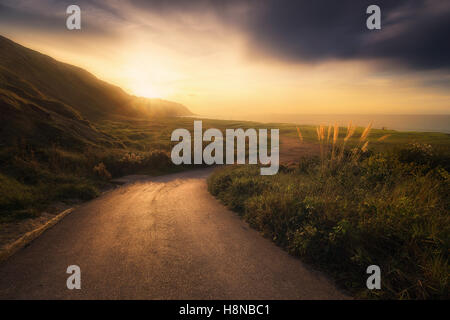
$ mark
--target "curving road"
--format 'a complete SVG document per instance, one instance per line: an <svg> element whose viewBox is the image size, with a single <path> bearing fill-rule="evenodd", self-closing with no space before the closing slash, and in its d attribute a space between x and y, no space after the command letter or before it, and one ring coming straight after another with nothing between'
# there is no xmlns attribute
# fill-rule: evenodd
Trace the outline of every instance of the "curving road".
<svg viewBox="0 0 450 320"><path fill-rule="evenodd" d="M206 178L211 170L205 169L153 178L129 177L129 183L81 206L25 248L0 265L0 298L7 299L343 299L348 298L322 275L308 268L299 260L291 256L250 228L234 213L225 208L206 191ZM81 269L81 290L67 290L66 285L66 270L69 265L78 265Z"/></svg>

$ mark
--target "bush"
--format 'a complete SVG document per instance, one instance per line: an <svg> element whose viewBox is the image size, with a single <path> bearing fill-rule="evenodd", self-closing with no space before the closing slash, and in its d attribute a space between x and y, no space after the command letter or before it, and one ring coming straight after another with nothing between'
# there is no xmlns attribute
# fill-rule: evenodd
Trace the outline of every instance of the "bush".
<svg viewBox="0 0 450 320"><path fill-rule="evenodd" d="M96 175L97 176L102 179L108 180L112 177L108 170L107 171L106 167L103 162L100 162L98 165L94 166L93 170Z"/></svg>
<svg viewBox="0 0 450 320"><path fill-rule="evenodd" d="M433 157L433 150L431 145L427 144L411 143L407 147L400 150L399 155L399 161L420 164L429 164Z"/></svg>
<svg viewBox="0 0 450 320"><path fill-rule="evenodd" d="M411 143L404 148L400 149L398 153L398 158L400 162L407 163L412 163L417 165L421 165L431 169L432 168L441 167L445 169L446 171L450 171L450 158L447 151L444 149L433 148L431 145L427 144L415 143Z"/></svg>
<svg viewBox="0 0 450 320"><path fill-rule="evenodd" d="M64 199L74 199L89 200L94 198L99 195L99 190L93 185L87 182L79 182L81 183L76 183L64 184L57 186L54 191L55 193L55 198L63 200Z"/></svg>
<svg viewBox="0 0 450 320"><path fill-rule="evenodd" d="M25 209L33 202L34 198L32 192L30 188L22 184L16 180L10 177L0 174L0 211L15 210Z"/></svg>

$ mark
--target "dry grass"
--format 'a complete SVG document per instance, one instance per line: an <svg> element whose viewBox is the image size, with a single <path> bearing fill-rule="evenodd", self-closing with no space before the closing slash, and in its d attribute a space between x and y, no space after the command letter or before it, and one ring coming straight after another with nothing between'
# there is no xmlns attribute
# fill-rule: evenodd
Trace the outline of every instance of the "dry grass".
<svg viewBox="0 0 450 320"><path fill-rule="evenodd" d="M386 140L387 138L391 136L391 134L387 134L377 139L377 141L381 142L382 141Z"/></svg>
<svg viewBox="0 0 450 320"><path fill-rule="evenodd" d="M336 122L333 127L330 122L327 128L323 125L319 125L316 129L317 138L320 146L320 153L322 169L329 168L333 168L338 165L343 161L345 152L351 152L352 156L351 157L352 161L357 161L361 153L367 152L369 143L368 138L372 128L372 121L366 126L358 140L357 146L351 150L346 150L347 143L354 135L357 127L350 121L347 127L347 131L340 144L338 140L339 136L339 127ZM297 131L300 142L303 143L303 136L300 129L297 126ZM386 135L378 139L378 141L382 141L390 135ZM331 133L333 130L333 139L330 141ZM325 135L325 130L327 131Z"/></svg>

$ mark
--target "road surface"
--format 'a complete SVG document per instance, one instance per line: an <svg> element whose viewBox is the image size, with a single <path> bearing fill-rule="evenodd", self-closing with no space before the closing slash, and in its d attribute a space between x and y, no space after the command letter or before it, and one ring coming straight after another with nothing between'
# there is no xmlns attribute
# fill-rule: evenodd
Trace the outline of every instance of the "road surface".
<svg viewBox="0 0 450 320"><path fill-rule="evenodd" d="M224 207L206 191L206 178L211 170L206 169L152 178L128 178L134 181L81 206L26 247L0 265L0 298L7 299L338 299L347 298L326 277L304 265L299 259L294 258L252 229L235 214ZM81 290L69 290L66 286L68 265L78 265L81 270Z"/></svg>

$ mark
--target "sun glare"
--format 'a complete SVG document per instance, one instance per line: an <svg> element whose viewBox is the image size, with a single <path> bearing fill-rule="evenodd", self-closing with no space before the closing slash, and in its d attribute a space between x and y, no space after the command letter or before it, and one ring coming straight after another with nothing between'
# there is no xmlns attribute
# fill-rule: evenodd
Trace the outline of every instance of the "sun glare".
<svg viewBox="0 0 450 320"><path fill-rule="evenodd" d="M128 92L134 95L142 97L151 98L162 98L163 93L157 87L152 80L154 80L144 71L138 71L134 70L130 72L129 70L125 73L126 77L126 88Z"/></svg>
<svg viewBox="0 0 450 320"><path fill-rule="evenodd" d="M149 98L162 98L158 91L151 85L151 84L143 82L145 83L137 83L131 87L132 94L136 95L137 96Z"/></svg>

